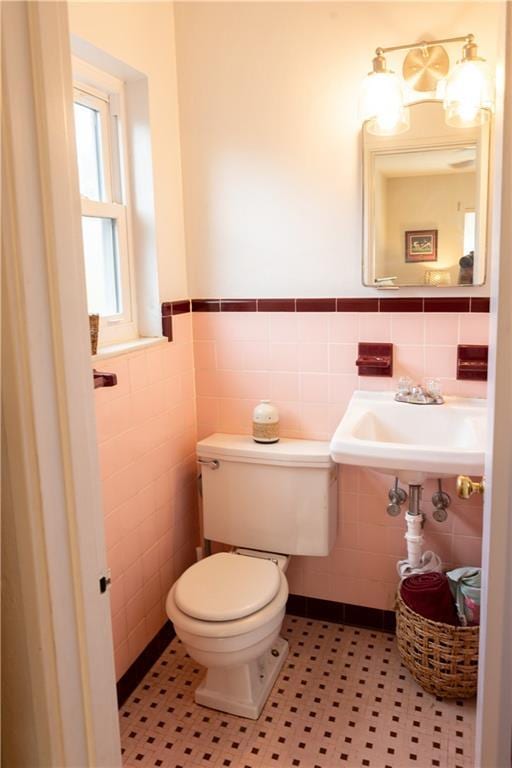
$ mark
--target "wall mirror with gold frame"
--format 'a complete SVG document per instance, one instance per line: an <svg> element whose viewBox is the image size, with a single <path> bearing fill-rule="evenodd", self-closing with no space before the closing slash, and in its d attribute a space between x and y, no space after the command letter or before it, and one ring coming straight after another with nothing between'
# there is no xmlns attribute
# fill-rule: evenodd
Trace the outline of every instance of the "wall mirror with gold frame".
<svg viewBox="0 0 512 768"><path fill-rule="evenodd" d="M430 100L410 105L410 130L395 136L375 136L363 127L363 285L386 288L405 286L464 287L481 285L485 282L490 138L490 120L476 127L456 128L446 125L442 101Z"/></svg>

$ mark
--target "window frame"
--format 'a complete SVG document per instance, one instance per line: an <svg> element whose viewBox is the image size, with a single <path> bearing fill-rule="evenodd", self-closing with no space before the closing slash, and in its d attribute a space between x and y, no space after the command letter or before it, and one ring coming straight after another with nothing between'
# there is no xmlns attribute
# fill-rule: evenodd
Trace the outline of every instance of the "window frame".
<svg viewBox="0 0 512 768"><path fill-rule="evenodd" d="M478 219L475 207L471 208L465 208L463 212L463 240L462 255L467 256L471 251L476 252ZM472 214L474 218L471 227L473 238L473 248L466 247L466 239L468 216Z"/></svg>
<svg viewBox="0 0 512 768"><path fill-rule="evenodd" d="M121 304L121 313L100 316L99 348L116 343L138 339L137 315L131 217L131 205L128 179L129 175L129 160L127 150L127 128L124 89L124 82L90 65L77 57L73 57L73 103L80 103L99 112L101 159L104 179L103 200L97 201L81 195L81 212L83 217L107 218L114 221L116 242L118 282Z"/></svg>

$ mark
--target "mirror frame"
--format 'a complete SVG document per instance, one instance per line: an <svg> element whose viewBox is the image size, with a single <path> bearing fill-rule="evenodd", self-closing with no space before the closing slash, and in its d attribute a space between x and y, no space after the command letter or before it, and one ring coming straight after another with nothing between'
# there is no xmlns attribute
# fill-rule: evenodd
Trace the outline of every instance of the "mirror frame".
<svg viewBox="0 0 512 768"><path fill-rule="evenodd" d="M468 133L464 140L459 136L450 141L446 136L433 137L430 145L425 146L425 137L415 138L408 136L408 132L391 136L371 136L374 147L368 148L365 142L365 127L369 121L364 122L362 128L362 271L361 277L363 286L383 290L397 290L401 288L419 288L427 290L454 289L470 289L484 286L487 278L488 226L490 210L492 114L489 109L489 119L483 125L465 129ZM460 147L468 145L468 135L476 142L478 163L477 168L477 191L478 213L477 217L475 257L476 266L473 284L455 284L436 286L419 283L396 283L392 286L380 285L375 282L375 233L373 224L375 220L375 158L382 155L413 152L423 149L447 149ZM426 99L409 105L410 110L416 106L433 103L443 105L442 99Z"/></svg>

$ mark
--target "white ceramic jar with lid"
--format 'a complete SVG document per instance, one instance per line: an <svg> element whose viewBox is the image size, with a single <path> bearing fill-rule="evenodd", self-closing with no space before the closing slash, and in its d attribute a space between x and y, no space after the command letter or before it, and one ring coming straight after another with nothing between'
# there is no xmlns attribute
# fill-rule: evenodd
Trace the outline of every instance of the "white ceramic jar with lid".
<svg viewBox="0 0 512 768"><path fill-rule="evenodd" d="M279 415L277 407L268 400L262 400L255 408L253 412L253 438L255 442L262 443L274 443L279 441Z"/></svg>

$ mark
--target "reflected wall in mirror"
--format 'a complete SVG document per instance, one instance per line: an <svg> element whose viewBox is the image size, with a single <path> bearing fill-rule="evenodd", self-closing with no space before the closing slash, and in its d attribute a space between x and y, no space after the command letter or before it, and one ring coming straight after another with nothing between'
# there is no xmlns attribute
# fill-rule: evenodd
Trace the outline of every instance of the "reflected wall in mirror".
<svg viewBox="0 0 512 768"><path fill-rule="evenodd" d="M410 286L452 287L484 284L485 268L489 166L489 123L474 128L454 128L446 125L442 101L424 101L410 106L411 126L407 133L390 137L374 136L363 129L364 199L363 284L377 287Z"/></svg>

